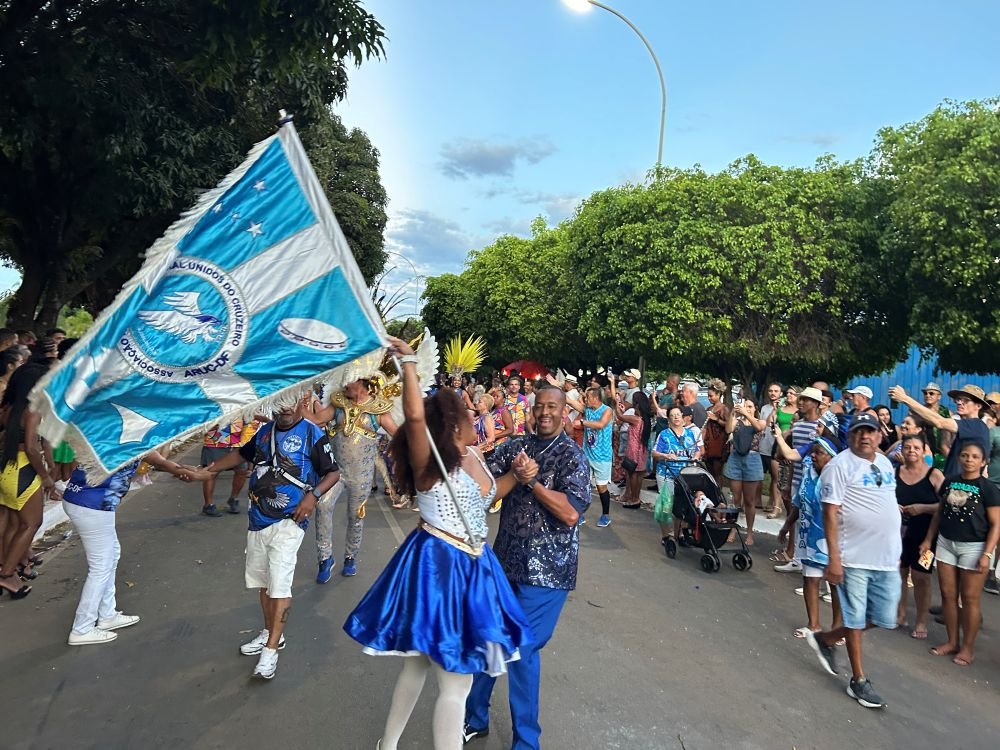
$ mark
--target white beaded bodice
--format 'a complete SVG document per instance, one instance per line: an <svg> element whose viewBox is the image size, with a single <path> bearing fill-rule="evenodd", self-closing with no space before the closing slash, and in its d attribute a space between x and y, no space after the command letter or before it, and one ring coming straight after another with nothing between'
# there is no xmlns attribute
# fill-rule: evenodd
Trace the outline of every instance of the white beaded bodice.
<svg viewBox="0 0 1000 750"><path fill-rule="evenodd" d="M491 487L486 496L481 495L480 485L470 474L460 467L451 473L449 477L456 494L460 506L474 533L482 540L486 539L488 531L486 520L486 512L496 494L496 484L481 458L470 447L490 477ZM467 532L443 481L439 481L429 489L417 492L416 497L420 514L424 522L460 539L467 539Z"/></svg>

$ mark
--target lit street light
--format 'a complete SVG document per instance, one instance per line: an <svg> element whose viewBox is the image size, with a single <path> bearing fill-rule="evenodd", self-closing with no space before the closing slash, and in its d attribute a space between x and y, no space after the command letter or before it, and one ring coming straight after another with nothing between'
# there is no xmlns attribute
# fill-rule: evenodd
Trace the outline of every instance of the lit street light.
<svg viewBox="0 0 1000 750"><path fill-rule="evenodd" d="M665 83L660 63L650 43L638 28L622 13L596 0L563 0L564 5L577 12L590 12L591 6L595 6L611 13L627 24L639 37L652 57L659 79L661 94L660 126L656 167L660 166L662 162L662 155L665 125L666 91Z"/></svg>

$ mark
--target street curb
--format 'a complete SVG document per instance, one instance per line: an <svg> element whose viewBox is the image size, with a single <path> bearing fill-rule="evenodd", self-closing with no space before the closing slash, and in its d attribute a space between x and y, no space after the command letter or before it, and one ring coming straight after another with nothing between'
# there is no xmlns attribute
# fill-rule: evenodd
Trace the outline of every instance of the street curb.
<svg viewBox="0 0 1000 750"><path fill-rule="evenodd" d="M784 518L768 519L762 510L758 509L754 524L754 533L762 533L777 537L784 523ZM655 490L642 489L640 493L640 498L642 503L651 507L656 504L658 494ZM741 514L741 526L745 527L744 519Z"/></svg>
<svg viewBox="0 0 1000 750"><path fill-rule="evenodd" d="M64 523L71 523L65 511L61 500L50 500L45 502L45 506L43 512L43 520L32 541L33 543L44 537L47 533ZM134 494L149 485L143 485L133 484L122 500L122 505Z"/></svg>
<svg viewBox="0 0 1000 750"><path fill-rule="evenodd" d="M44 536L48 532L63 523L69 522L69 518L66 514L61 500L46 501L43 513L43 520L41 525L33 538L33 542L37 541Z"/></svg>

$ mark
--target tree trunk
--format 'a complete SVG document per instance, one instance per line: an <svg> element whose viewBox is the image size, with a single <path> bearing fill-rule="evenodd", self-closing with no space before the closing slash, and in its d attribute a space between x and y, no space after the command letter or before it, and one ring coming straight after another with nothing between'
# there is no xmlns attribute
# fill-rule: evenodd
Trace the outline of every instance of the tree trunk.
<svg viewBox="0 0 1000 750"><path fill-rule="evenodd" d="M58 279L47 284L44 299L36 315L34 323L36 333L40 336L44 332L56 327L59 313L63 306L61 291L62 287Z"/></svg>
<svg viewBox="0 0 1000 750"><path fill-rule="evenodd" d="M22 283L12 298L8 307L6 327L16 330L34 330L36 312L47 285L44 277L40 270L25 268L23 274Z"/></svg>

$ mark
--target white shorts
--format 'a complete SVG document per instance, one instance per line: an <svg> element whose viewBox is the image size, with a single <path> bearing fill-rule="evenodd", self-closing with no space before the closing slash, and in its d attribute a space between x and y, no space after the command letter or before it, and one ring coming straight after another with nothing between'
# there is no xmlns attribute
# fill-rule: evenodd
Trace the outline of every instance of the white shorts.
<svg viewBox="0 0 1000 750"><path fill-rule="evenodd" d="M804 578L823 578L825 573L825 568L815 567L803 563L801 572Z"/></svg>
<svg viewBox="0 0 1000 750"><path fill-rule="evenodd" d="M283 519L259 531L248 531L246 551L245 584L248 589L266 589L268 597L278 599L292 597L291 590L298 551L304 537L305 533L292 519Z"/></svg>

